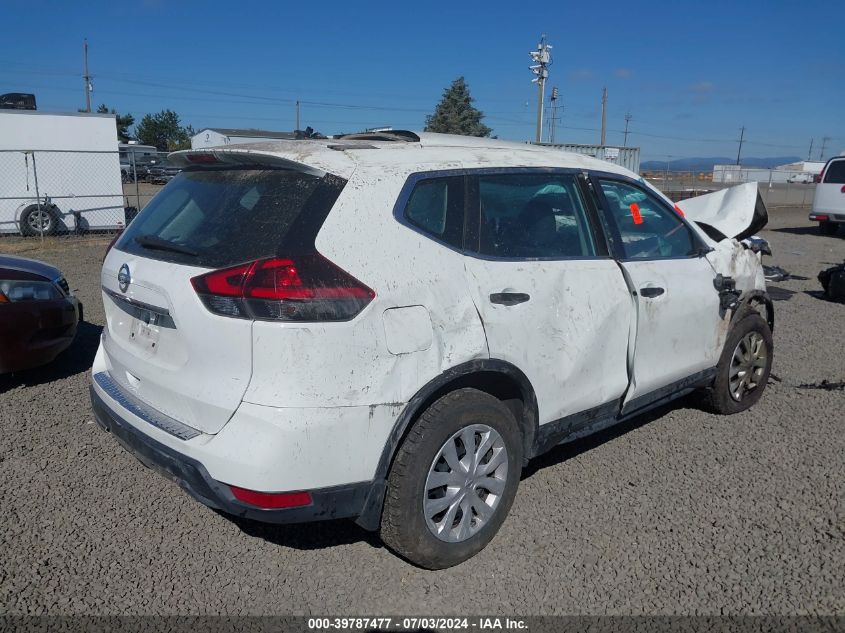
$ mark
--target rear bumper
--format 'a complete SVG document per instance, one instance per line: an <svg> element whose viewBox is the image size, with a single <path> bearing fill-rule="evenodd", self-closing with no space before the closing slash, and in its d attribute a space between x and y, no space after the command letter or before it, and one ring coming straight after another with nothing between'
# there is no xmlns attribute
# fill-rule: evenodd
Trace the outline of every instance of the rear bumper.
<svg viewBox="0 0 845 633"><path fill-rule="evenodd" d="M809 220L813 221L837 223L845 223L845 214L821 212L811 212L809 215Z"/></svg>
<svg viewBox="0 0 845 633"><path fill-rule="evenodd" d="M125 449L134 455L144 464L176 482L190 495L205 505L236 516L271 523L293 523L354 517L361 514L372 484L367 482L310 490L312 502L309 506L277 510L268 510L252 507L237 500L227 485L212 478L200 462L173 449L145 434L124 419L108 405L91 385L90 394L95 418L100 427L112 434Z"/></svg>

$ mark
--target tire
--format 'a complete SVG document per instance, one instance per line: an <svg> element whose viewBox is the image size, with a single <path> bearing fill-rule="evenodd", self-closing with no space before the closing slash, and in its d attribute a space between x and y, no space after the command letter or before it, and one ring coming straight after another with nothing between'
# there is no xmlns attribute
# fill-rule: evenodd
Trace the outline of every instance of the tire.
<svg viewBox="0 0 845 633"><path fill-rule="evenodd" d="M761 398L771 371L773 356L773 342L771 330L761 315L752 311L738 321L731 330L728 336L717 367L717 374L713 384L706 394L705 403L710 410L716 413L727 415L741 412L756 404Z"/></svg>
<svg viewBox="0 0 845 633"><path fill-rule="evenodd" d="M513 414L499 399L475 389L463 388L445 395L432 404L413 425L398 450L389 474L381 524L381 538L389 548L412 563L427 569L444 569L458 564L477 554L493 539L509 512L519 483L523 456L522 437ZM477 452L489 445L477 461L462 449L464 437L472 437ZM455 453L447 460L442 454L451 452L449 446ZM433 487L441 479L445 485ZM438 501L447 497L453 501Z"/></svg>
<svg viewBox="0 0 845 633"><path fill-rule="evenodd" d="M837 234L839 227L838 223L832 222L820 222L819 225L820 232L824 235L828 236L832 236Z"/></svg>
<svg viewBox="0 0 845 633"><path fill-rule="evenodd" d="M43 235L55 235L58 231L58 222L55 207L42 205L40 209L43 224L39 223L39 205L30 205L23 210L19 219L19 225L21 234L25 236L38 236L42 234L40 227L43 227Z"/></svg>

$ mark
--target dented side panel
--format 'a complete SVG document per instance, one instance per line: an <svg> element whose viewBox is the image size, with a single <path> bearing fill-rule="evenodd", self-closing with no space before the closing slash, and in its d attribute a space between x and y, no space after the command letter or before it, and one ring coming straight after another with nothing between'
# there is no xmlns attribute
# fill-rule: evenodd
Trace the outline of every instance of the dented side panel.
<svg viewBox="0 0 845 633"><path fill-rule="evenodd" d="M282 324L257 321L254 325L254 372L244 401L274 407L340 407L406 403L422 386L451 367L470 360L487 357L487 346L481 321L471 299L463 269L463 256L393 221L392 208L409 172L424 166L413 165L388 168L377 174L353 175L319 233L315 244L320 253L374 290L377 297L352 321L345 323ZM430 323L424 323L425 332L409 333L402 338L395 330L392 316L386 330L384 312L398 308L406 308L421 322L420 313L427 311ZM378 251L378 258L368 255Z"/></svg>
<svg viewBox="0 0 845 633"><path fill-rule="evenodd" d="M627 360L629 325L633 318L633 306L623 276L616 263L610 259L543 261L489 261L466 257L466 266L472 294L483 322L492 358L508 361L524 372L533 386L537 397L540 425L619 398L628 385ZM490 302L490 294L512 292L528 294L531 299L517 305L507 306Z"/></svg>
<svg viewBox="0 0 845 633"><path fill-rule="evenodd" d="M714 271L708 260L702 257L685 259L663 259L640 261L627 261L622 264L631 283L631 291L637 293L636 310L637 327L634 345L631 387L626 396L626 403L668 385L716 365L724 342L724 325L720 310L719 295L713 285Z"/></svg>

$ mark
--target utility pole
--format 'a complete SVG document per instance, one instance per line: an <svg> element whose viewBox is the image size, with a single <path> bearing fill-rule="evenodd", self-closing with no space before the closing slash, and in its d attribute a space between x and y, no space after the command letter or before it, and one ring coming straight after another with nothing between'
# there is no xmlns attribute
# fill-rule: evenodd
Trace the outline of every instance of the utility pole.
<svg viewBox="0 0 845 633"><path fill-rule="evenodd" d="M300 128L300 102L298 99L296 102L296 125L295 130L299 130Z"/></svg>
<svg viewBox="0 0 845 633"><path fill-rule="evenodd" d="M739 142L738 154L737 155L736 165L740 165L740 161L742 145L744 140L744 135L745 127L744 125L741 129L741 136L738 142Z"/></svg>
<svg viewBox="0 0 845 633"><path fill-rule="evenodd" d="M625 121L625 127L624 136L623 147L627 147L627 143L629 123L633 117L630 113L626 113L624 117Z"/></svg>
<svg viewBox="0 0 845 633"><path fill-rule="evenodd" d="M542 34L540 42L536 51L529 52L530 57L536 64L528 67L536 76L532 81L538 83L538 103L535 142L540 144L542 137L542 129L545 83L548 76L548 72L547 68L551 63L551 58L550 51L552 46L547 43L545 34Z"/></svg>
<svg viewBox="0 0 845 633"><path fill-rule="evenodd" d="M602 94L602 100L601 123L601 132L600 145L605 147L606 139L606 116L607 94L607 88L604 86Z"/></svg>
<svg viewBox="0 0 845 633"><path fill-rule="evenodd" d="M814 144L814 138L811 138L808 152L808 156L807 160L809 161L811 160L813 144Z"/></svg>
<svg viewBox="0 0 845 633"><path fill-rule="evenodd" d="M555 139L556 128L557 110L557 103L559 92L557 87L553 87L550 99L552 114L550 121L550 127L549 142L554 145Z"/></svg>
<svg viewBox="0 0 845 633"><path fill-rule="evenodd" d="M823 159L825 149L828 141L832 138L828 136L823 136L821 146L819 154L819 160L822 161Z"/></svg>
<svg viewBox="0 0 845 633"><path fill-rule="evenodd" d="M92 78L89 73L88 58L88 47L87 38L85 38L84 43L84 76L83 74L86 103L86 112L91 113L91 94L93 90L93 87L91 82Z"/></svg>

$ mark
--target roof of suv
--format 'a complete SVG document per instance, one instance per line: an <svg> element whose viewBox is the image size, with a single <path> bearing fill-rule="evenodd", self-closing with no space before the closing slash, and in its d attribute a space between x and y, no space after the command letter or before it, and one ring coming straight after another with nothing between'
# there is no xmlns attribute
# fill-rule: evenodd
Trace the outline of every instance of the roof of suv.
<svg viewBox="0 0 845 633"><path fill-rule="evenodd" d="M633 172L611 163L587 156L534 145L492 139L433 133L404 133L420 140L372 140L385 134L354 135L350 138L310 140L282 140L198 150L185 150L171 154L172 161L185 165L190 164L188 157L192 154L212 154L227 162L240 162L246 159L250 162L306 165L312 170L332 173L348 179L355 170L380 173L420 171L424 164L426 170L436 170L489 167L549 167L594 169L637 177Z"/></svg>

